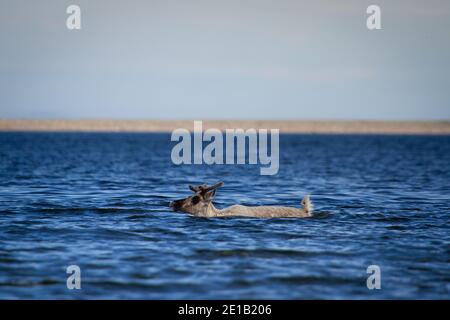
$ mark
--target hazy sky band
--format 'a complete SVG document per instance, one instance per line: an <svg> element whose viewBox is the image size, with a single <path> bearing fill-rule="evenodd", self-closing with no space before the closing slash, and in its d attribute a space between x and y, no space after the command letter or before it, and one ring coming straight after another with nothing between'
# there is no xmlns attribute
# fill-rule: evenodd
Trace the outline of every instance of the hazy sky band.
<svg viewBox="0 0 450 320"><path fill-rule="evenodd" d="M450 120L450 94L448 89L450 65L450 1L266 1L262 0L154 1L60 1L4 1L0 1L0 118L45 118L206 119L210 118L277 119L387 119ZM65 27L66 7L77 3L82 9L82 31L70 31ZM366 7L377 3L382 9L382 30L370 31L366 28Z"/></svg>

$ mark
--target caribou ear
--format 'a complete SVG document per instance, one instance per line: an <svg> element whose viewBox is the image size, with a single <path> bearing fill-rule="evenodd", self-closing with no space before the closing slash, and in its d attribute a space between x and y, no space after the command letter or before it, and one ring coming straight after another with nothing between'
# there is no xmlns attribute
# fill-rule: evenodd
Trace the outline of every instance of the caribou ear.
<svg viewBox="0 0 450 320"><path fill-rule="evenodd" d="M214 184L214 185L207 188L206 191L214 190L223 186L225 184L222 182L221 182Z"/></svg>
<svg viewBox="0 0 450 320"><path fill-rule="evenodd" d="M191 185L189 185L189 189L195 193L206 194L206 193L221 187L225 184L222 182L220 182L216 184L208 187L207 184L200 185L196 187Z"/></svg>

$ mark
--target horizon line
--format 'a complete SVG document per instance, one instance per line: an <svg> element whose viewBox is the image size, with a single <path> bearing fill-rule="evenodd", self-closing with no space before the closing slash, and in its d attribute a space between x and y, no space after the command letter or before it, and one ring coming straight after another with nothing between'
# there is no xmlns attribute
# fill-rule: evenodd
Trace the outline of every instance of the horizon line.
<svg viewBox="0 0 450 320"><path fill-rule="evenodd" d="M168 119L43 119L6 119L0 118L0 132L145 132L171 132L176 129L184 128L192 132L194 121L202 121L203 131L214 128L223 131L227 129L279 129L281 133L357 134L417 134L450 135L450 120L322 120L292 119L277 120L261 119L248 120L244 119L208 119L204 120Z"/></svg>

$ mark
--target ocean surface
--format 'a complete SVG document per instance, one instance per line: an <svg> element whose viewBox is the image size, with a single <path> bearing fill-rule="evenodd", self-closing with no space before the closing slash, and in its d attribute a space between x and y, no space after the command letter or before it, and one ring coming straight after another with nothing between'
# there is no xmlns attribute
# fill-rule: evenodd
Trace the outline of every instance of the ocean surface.
<svg viewBox="0 0 450 320"><path fill-rule="evenodd" d="M337 299L450 299L450 136L342 135L280 135L280 170L276 176L260 176L260 165L173 165L170 156L174 143L167 134L72 133L0 133L0 299ZM224 180L225 186L217 191L215 205L220 208L234 204L299 206L303 195L310 194L315 207L315 217L303 219L198 218L169 210L169 202L190 195L188 184L213 183ZM81 268L81 289L68 290L66 268L75 264ZM381 274L381 289L368 290L366 283L370 264L379 266Z"/></svg>

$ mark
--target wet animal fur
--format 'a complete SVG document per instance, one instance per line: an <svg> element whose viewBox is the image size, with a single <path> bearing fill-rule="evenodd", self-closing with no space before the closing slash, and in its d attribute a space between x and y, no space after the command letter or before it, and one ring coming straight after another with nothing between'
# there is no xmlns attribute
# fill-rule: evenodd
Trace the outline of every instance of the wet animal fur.
<svg viewBox="0 0 450 320"><path fill-rule="evenodd" d="M218 188L224 185L223 181L212 186L202 185L196 187L190 186L189 187L195 194L184 199L177 200L170 203L170 206L176 211L180 211L188 213L195 216L204 217L223 217L238 216L249 217L270 218L279 217L283 218L292 217L298 217L300 218L312 216L313 206L308 194L304 197L301 203L302 207L300 208L280 206L253 206L233 205L223 209L216 208L212 203L212 201Z"/></svg>

